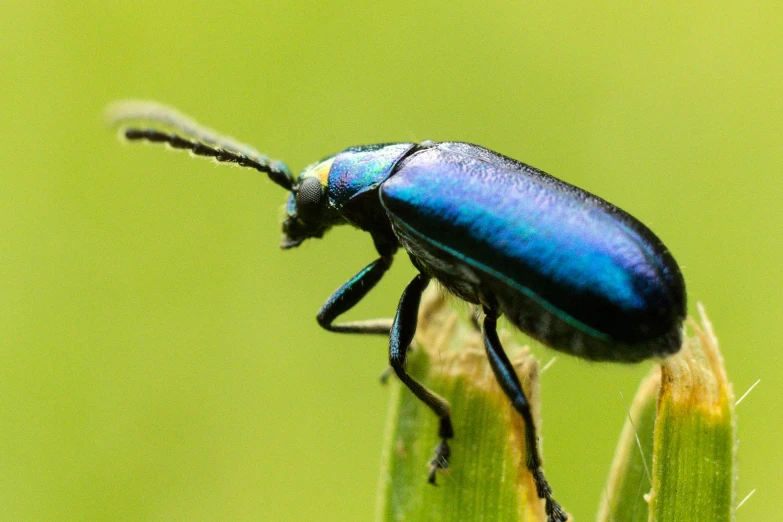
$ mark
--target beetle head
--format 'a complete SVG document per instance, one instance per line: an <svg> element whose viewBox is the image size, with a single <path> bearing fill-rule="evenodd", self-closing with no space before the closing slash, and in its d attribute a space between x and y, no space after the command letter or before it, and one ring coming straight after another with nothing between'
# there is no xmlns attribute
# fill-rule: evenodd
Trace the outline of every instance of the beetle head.
<svg viewBox="0 0 783 522"><path fill-rule="evenodd" d="M328 174L334 158L332 157L308 167L304 170L292 188L286 204L286 218L283 223L283 237L281 243L281 248L286 249L296 247L306 239L313 237L320 238L327 230L340 221L339 214L329 205L328 190Z"/></svg>

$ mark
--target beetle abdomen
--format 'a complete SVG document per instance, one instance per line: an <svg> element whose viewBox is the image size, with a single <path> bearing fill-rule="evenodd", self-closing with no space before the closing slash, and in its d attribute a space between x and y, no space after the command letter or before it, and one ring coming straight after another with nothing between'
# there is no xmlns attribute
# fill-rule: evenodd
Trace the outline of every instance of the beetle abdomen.
<svg viewBox="0 0 783 522"><path fill-rule="evenodd" d="M395 173L381 186L380 198L404 247L441 282L463 298L499 308L516 326L552 347L591 359L633 361L678 350L681 326L685 313L685 285L675 261L658 239L645 226L626 213L603 200L523 164L472 144L442 143L415 153L400 162Z"/></svg>

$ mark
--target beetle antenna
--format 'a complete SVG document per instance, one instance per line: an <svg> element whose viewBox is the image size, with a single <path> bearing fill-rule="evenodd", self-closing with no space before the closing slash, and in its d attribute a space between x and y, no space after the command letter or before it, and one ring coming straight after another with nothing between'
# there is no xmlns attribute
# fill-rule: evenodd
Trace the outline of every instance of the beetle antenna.
<svg viewBox="0 0 783 522"><path fill-rule="evenodd" d="M122 126L122 138L131 141L144 141L169 144L170 148L188 150L194 155L213 158L217 162L232 163L244 167L253 168L268 175L272 181L290 192L294 184L294 178L287 166L283 162L271 159L249 146L217 133L172 108L156 102L146 101L122 101L109 106L106 111L106 117L110 124Z"/></svg>

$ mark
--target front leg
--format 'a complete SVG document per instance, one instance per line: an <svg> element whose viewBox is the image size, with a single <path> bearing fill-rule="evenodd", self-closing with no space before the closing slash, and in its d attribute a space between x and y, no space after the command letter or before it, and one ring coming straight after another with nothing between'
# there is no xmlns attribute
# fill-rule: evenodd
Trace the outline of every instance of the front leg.
<svg viewBox="0 0 783 522"><path fill-rule="evenodd" d="M376 319L333 324L335 319L355 306L380 280L392 264L392 259L390 255L381 257L368 265L331 295L317 315L317 320L320 326L327 330L340 333L382 334L389 335L393 322L389 319Z"/></svg>

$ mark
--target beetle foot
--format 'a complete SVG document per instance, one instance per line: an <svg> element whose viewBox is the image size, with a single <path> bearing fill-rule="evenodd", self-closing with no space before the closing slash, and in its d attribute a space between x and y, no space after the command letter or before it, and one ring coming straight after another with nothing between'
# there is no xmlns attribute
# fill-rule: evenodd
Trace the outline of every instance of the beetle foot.
<svg viewBox="0 0 783 522"><path fill-rule="evenodd" d="M533 474L538 496L545 500L545 511L547 515L547 522L565 522L568 520L568 516L556 500L552 496L552 491L540 467Z"/></svg>
<svg viewBox="0 0 783 522"><path fill-rule="evenodd" d="M435 448L435 452L433 458L429 463L430 471L428 481L431 485L436 485L436 478L438 470L445 470L449 468L449 459L451 451L447 443L446 439L442 439L439 445Z"/></svg>

